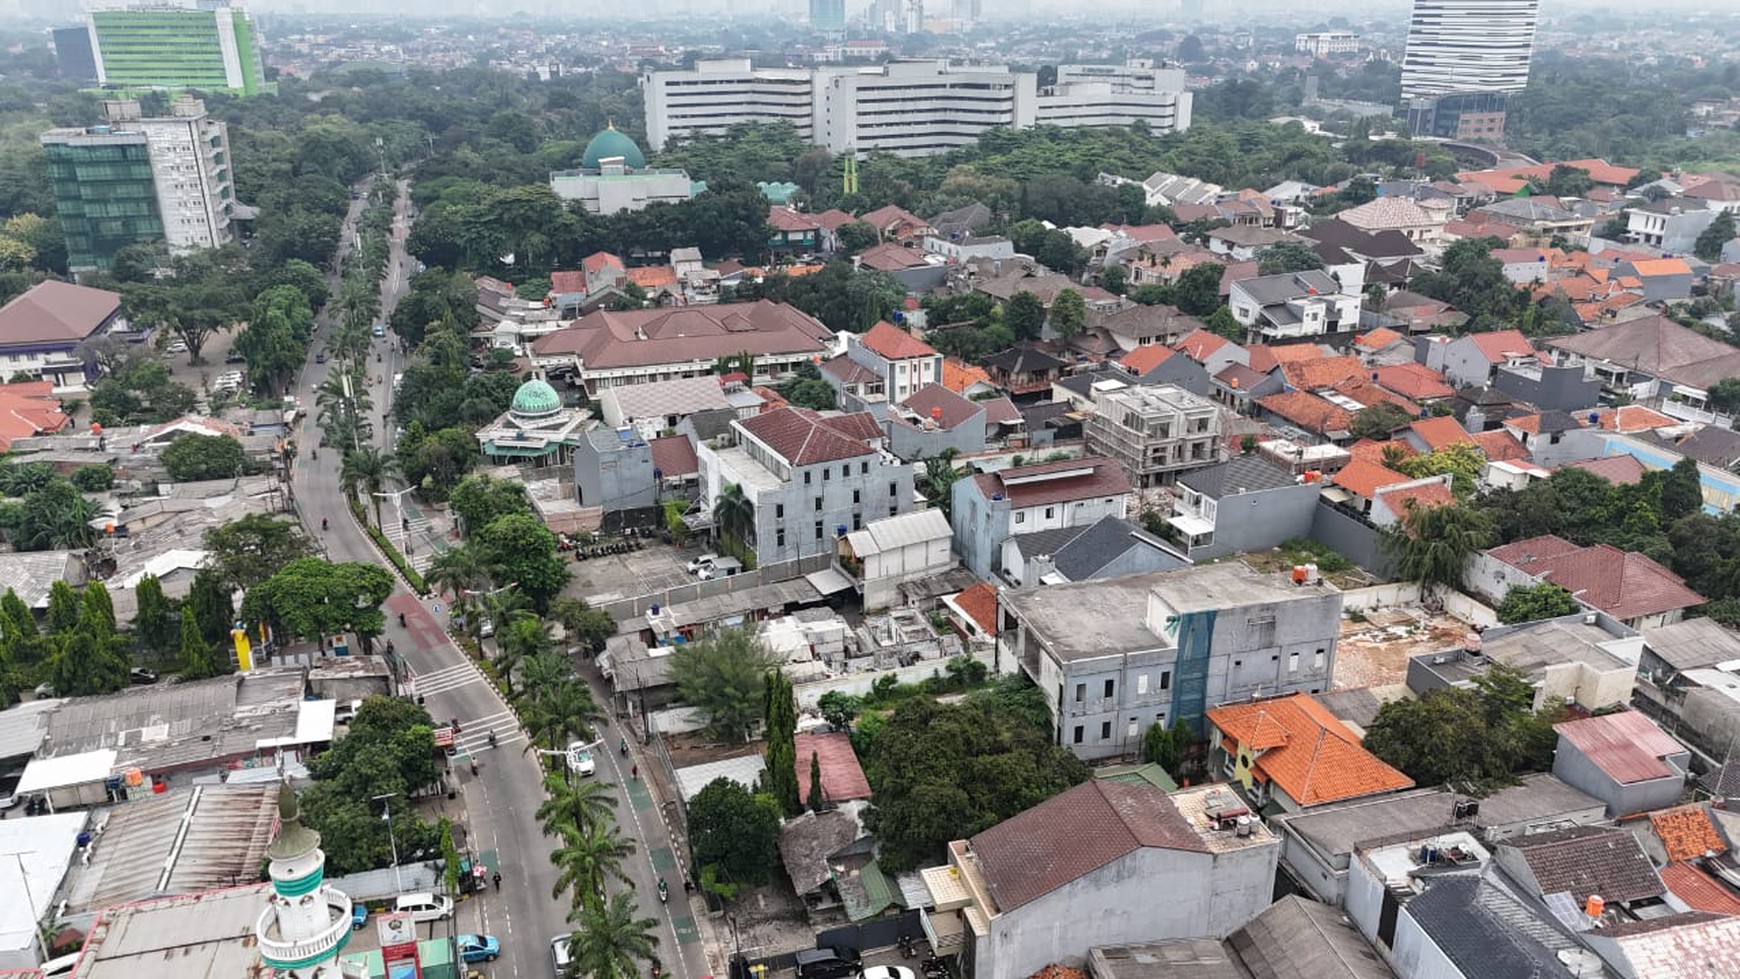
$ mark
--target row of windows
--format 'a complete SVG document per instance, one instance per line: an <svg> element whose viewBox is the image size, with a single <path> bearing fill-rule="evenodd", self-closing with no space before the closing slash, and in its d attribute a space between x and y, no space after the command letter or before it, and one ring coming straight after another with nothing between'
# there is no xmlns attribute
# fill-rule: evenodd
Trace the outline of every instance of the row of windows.
<svg viewBox="0 0 1740 979"><path fill-rule="evenodd" d="M1148 673L1137 674L1137 696L1144 696L1149 693L1150 679ZM1116 679L1106 679L1103 683L1102 699L1111 699L1115 696ZM1077 683L1074 692L1074 702L1078 704L1086 703L1087 683ZM1170 689L1171 671L1161 671L1157 688L1160 693Z"/></svg>
<svg viewBox="0 0 1740 979"><path fill-rule="evenodd" d="M850 478L852 466L848 463L841 466L841 475L842 479ZM830 481L832 469L824 466L821 470L823 481ZM812 476L813 470L805 470L804 475L804 482L806 486L812 484ZM867 475L869 470L869 463L865 461L860 463L860 475ZM891 493L895 493L895 484L891 483L890 488Z"/></svg>
<svg viewBox="0 0 1740 979"><path fill-rule="evenodd" d="M816 520L813 525L814 540L819 542L824 539L825 529L823 520ZM786 529L782 526L776 529L775 538L775 545L782 548L786 545L787 539ZM863 529L863 517L861 512L854 512L852 519L852 528L854 531ZM890 505L888 515L892 517L898 515L898 505ZM783 504L779 509L783 512Z"/></svg>

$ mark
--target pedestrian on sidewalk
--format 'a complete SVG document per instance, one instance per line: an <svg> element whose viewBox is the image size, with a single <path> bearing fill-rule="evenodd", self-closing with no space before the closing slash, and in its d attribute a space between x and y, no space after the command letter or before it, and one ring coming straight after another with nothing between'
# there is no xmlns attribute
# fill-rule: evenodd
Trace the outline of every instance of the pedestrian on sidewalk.
<svg viewBox="0 0 1740 979"><path fill-rule="evenodd" d="M498 871L494 872L492 878L495 890L499 892L502 878L501 873Z"/></svg>
<svg viewBox="0 0 1740 979"><path fill-rule="evenodd" d="M634 780L638 780L638 764L632 766L631 771L632 777Z"/></svg>

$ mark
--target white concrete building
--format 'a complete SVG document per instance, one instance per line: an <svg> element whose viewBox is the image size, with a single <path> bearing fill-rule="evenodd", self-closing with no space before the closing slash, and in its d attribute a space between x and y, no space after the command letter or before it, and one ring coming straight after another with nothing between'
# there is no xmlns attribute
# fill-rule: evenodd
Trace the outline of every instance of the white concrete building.
<svg viewBox="0 0 1740 979"><path fill-rule="evenodd" d="M956 566L951 548L952 531L947 518L940 510L926 509L870 521L863 529L849 532L839 544L838 561L842 570L860 592L865 609L888 608L897 602L900 584L941 574Z"/></svg>
<svg viewBox="0 0 1740 979"><path fill-rule="evenodd" d="M1120 65L1060 65L1055 84L1039 93L1035 114L1035 124L1076 128L1129 125L1142 119L1155 134L1182 131L1190 126L1192 97L1186 87L1184 69L1157 67L1149 59L1135 59Z"/></svg>
<svg viewBox="0 0 1740 979"><path fill-rule="evenodd" d="M184 95L172 104L170 117L141 119L137 102L122 102L118 111L131 113L130 123L146 134L165 236L172 251L185 251L212 248L236 240L231 221L236 204L231 176L233 168L226 124L208 116L203 101Z"/></svg>
<svg viewBox="0 0 1740 979"><path fill-rule="evenodd" d="M718 135L735 123L790 122L804 141L812 140L815 74L807 69L755 68L749 59L700 60L692 71L653 71L642 77L648 143L656 153L672 142L698 135Z"/></svg>
<svg viewBox="0 0 1740 979"><path fill-rule="evenodd" d="M1353 54L1360 50L1361 36L1357 33L1341 31L1329 31L1325 32L1302 33L1295 36L1295 53L1309 54L1317 58L1324 58L1336 55Z"/></svg>
<svg viewBox="0 0 1740 979"><path fill-rule="evenodd" d="M1527 84L1539 11L1539 0L1415 0L1403 59L1402 92L1404 100L1467 92L1521 92Z"/></svg>
<svg viewBox="0 0 1740 979"><path fill-rule="evenodd" d="M1024 128L1034 124L1036 76L1000 66L953 66L947 60L902 61L864 69L821 69L816 74L814 141L834 153L883 151L906 157L939 154L974 142L985 131L997 128Z"/></svg>

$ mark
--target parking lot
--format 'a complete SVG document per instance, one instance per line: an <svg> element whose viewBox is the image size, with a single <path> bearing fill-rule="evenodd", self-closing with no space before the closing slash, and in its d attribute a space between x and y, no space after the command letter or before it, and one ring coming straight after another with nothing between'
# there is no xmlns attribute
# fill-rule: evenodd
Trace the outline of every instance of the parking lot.
<svg viewBox="0 0 1740 979"><path fill-rule="evenodd" d="M580 560L572 564L573 580L566 591L595 604L660 593L692 583L697 579L684 568L688 561L706 552L705 546L693 545L681 549L657 543L649 543L643 550Z"/></svg>

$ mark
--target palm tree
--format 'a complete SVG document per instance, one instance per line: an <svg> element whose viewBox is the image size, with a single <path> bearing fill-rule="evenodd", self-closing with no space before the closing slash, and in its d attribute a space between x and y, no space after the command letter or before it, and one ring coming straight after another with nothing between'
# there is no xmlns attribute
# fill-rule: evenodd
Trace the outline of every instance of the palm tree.
<svg viewBox="0 0 1740 979"><path fill-rule="evenodd" d="M588 689L576 680L566 679L553 685L546 686L526 705L525 712L528 727L547 736L551 750L560 750L571 738L588 736L593 731L593 726L602 716Z"/></svg>
<svg viewBox="0 0 1740 979"><path fill-rule="evenodd" d="M429 585L451 592L453 596L452 604L456 609L469 608L473 603L473 597L470 593L480 590L489 581L488 568L480 552L469 543L441 553L435 557L424 576Z"/></svg>
<svg viewBox="0 0 1740 979"><path fill-rule="evenodd" d="M390 456L384 455L372 445L363 445L355 451L345 454L340 471L340 481L343 489L354 496L360 491L367 494L372 500L377 524L383 531L380 493L393 466Z"/></svg>
<svg viewBox="0 0 1740 979"><path fill-rule="evenodd" d="M754 506L738 484L728 483L722 489L713 507L713 517L721 539L728 539L748 549L754 540Z"/></svg>
<svg viewBox="0 0 1740 979"><path fill-rule="evenodd" d="M961 473L953 467L952 460L956 453L956 449L950 448L938 455L925 460L925 469L922 481L925 495L931 506L938 508L946 517L951 513L952 496L951 487L960 477Z"/></svg>
<svg viewBox="0 0 1740 979"><path fill-rule="evenodd" d="M516 667L530 659L549 653L554 647L547 626L534 614L525 610L513 610L506 619L492 618L497 624L497 655L495 659L496 668L508 681L508 696L513 696L512 679Z"/></svg>
<svg viewBox="0 0 1740 979"><path fill-rule="evenodd" d="M637 909L630 893L622 892L613 896L608 903L588 903L571 911L569 921L577 926L571 940L570 952L577 974L597 979L638 979L642 964L655 962L659 940L655 932L657 921L652 918L636 918Z"/></svg>
<svg viewBox="0 0 1740 979"><path fill-rule="evenodd" d="M545 836L566 836L569 829L579 829L611 821L618 799L605 783L595 780L570 781L555 773L551 773L544 779L548 797L535 813Z"/></svg>
<svg viewBox="0 0 1740 979"><path fill-rule="evenodd" d="M1424 590L1438 585L1456 589L1462 582L1468 556L1489 546L1494 536L1494 522L1488 514L1465 504L1458 503L1438 506L1410 506L1398 526L1386 530L1382 544L1395 563L1397 577L1419 582Z"/></svg>
<svg viewBox="0 0 1740 979"><path fill-rule="evenodd" d="M575 906L603 898L606 878L614 877L627 884L632 882L622 868L624 863L636 850L635 842L621 835L614 823L594 822L582 827L569 827L563 834L563 845L551 854L551 861L560 870L551 897L558 898L566 891L572 891L572 902Z"/></svg>

